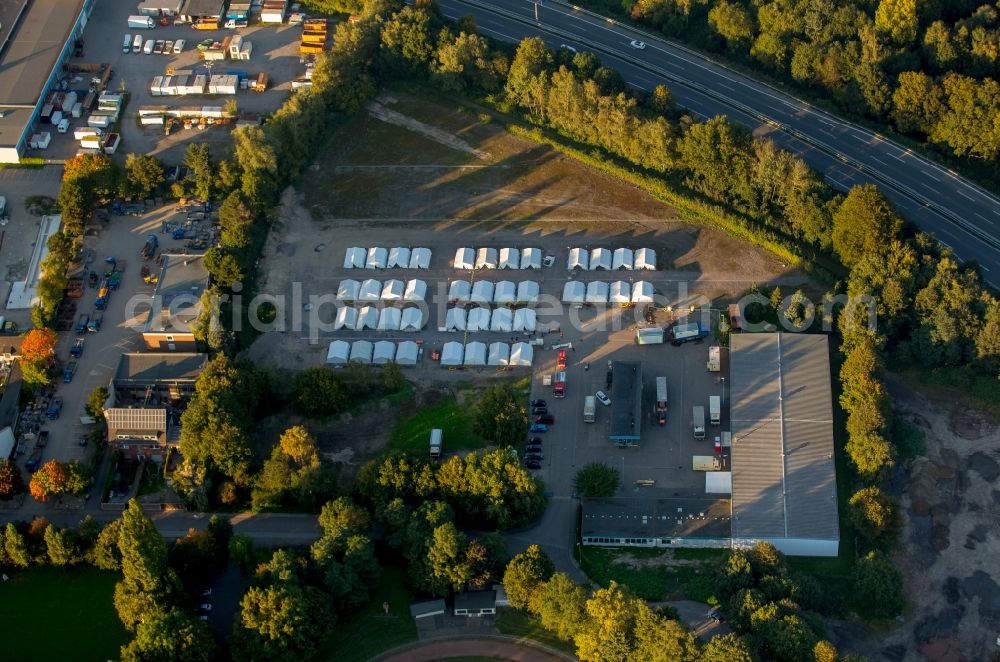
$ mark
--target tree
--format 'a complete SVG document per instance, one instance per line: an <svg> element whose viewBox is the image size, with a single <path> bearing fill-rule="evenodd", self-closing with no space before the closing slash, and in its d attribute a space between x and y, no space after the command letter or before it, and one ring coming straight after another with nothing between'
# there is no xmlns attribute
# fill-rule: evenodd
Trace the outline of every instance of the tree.
<svg viewBox="0 0 1000 662"><path fill-rule="evenodd" d="M369 529L371 523L368 511L354 504L350 497L341 497L324 505L318 519L319 524L325 535L334 537L338 539L345 539L353 535L364 533Z"/></svg>
<svg viewBox="0 0 1000 662"><path fill-rule="evenodd" d="M612 580L608 587L596 591L586 604L587 620L583 628L575 637L578 658L584 662L606 662L631 659L636 643L635 635L636 621L639 617L640 608L646 605L634 598L622 587Z"/></svg>
<svg viewBox="0 0 1000 662"><path fill-rule="evenodd" d="M875 15L875 28L883 35L889 38L899 46L909 46L916 41L919 19L916 0L880 0Z"/></svg>
<svg viewBox="0 0 1000 662"><path fill-rule="evenodd" d="M148 198L164 184L166 179L165 169L160 161L151 155L130 153L126 158L125 166L125 178L128 194L144 198Z"/></svg>
<svg viewBox="0 0 1000 662"><path fill-rule="evenodd" d="M121 554L118 543L120 535L121 520L116 519L108 523L100 532L94 545L90 551L89 556L90 563L99 569L111 571L118 571L121 567Z"/></svg>
<svg viewBox="0 0 1000 662"><path fill-rule="evenodd" d="M620 473L617 469L600 462L593 462L587 464L577 472L574 481L574 489L581 497L609 497L617 493L621 485Z"/></svg>
<svg viewBox="0 0 1000 662"><path fill-rule="evenodd" d="M123 513L119 530L118 546L121 557L121 566L124 582L134 587L139 591L153 593L163 588L167 565L168 552L165 542L138 502L132 498Z"/></svg>
<svg viewBox="0 0 1000 662"><path fill-rule="evenodd" d="M48 365L54 359L55 347L58 341L58 335L54 330L47 328L32 329L26 333L20 349L22 363L27 363L35 365Z"/></svg>
<svg viewBox="0 0 1000 662"><path fill-rule="evenodd" d="M755 35L756 29L752 15L741 5L722 0L714 5L708 14L708 22L726 41L730 49L734 51L744 51Z"/></svg>
<svg viewBox="0 0 1000 662"><path fill-rule="evenodd" d="M892 118L899 130L908 133L922 133L929 136L944 110L942 96L943 90L932 77L922 72L907 71L899 74L892 100Z"/></svg>
<svg viewBox="0 0 1000 662"><path fill-rule="evenodd" d="M873 481L893 466L893 454L891 444L881 435L876 432L861 436L852 436L848 441L845 447L858 472L864 479Z"/></svg>
<svg viewBox="0 0 1000 662"><path fill-rule="evenodd" d="M396 393L402 390L407 385L407 380L398 364L394 362L390 362L383 367L382 378L382 382L383 388L386 393Z"/></svg>
<svg viewBox="0 0 1000 662"><path fill-rule="evenodd" d="M828 641L822 640L817 642L814 648L813 653L816 662L838 662L840 658L835 647Z"/></svg>
<svg viewBox="0 0 1000 662"><path fill-rule="evenodd" d="M746 130L730 122L726 117L717 116L704 122L691 125L685 134L680 146L681 158L686 168L692 172L692 184L701 192L716 200L728 201L741 200L750 202L755 197L750 187L747 173L751 172L750 161L750 136Z"/></svg>
<svg viewBox="0 0 1000 662"><path fill-rule="evenodd" d="M54 566L65 566L73 564L79 560L79 551L77 547L74 532L70 529L58 529L52 523L46 528L44 536L48 558Z"/></svg>
<svg viewBox="0 0 1000 662"><path fill-rule="evenodd" d="M545 95L548 88L548 75L554 64L552 53L541 38L533 37L521 40L508 72L505 89L508 98L536 115L540 114L545 104Z"/></svg>
<svg viewBox="0 0 1000 662"><path fill-rule="evenodd" d="M439 466L436 474L437 486L442 497L452 504L460 520L483 525L505 528L526 522L538 516L544 508L545 499L538 481L522 467L507 449L496 449L485 452L473 452L463 457L453 456Z"/></svg>
<svg viewBox="0 0 1000 662"><path fill-rule="evenodd" d="M431 31L432 23L431 14L425 9L407 6L395 13L383 23L380 33L381 45L379 52L381 68L392 75L426 75L427 65L434 51L434 39Z"/></svg>
<svg viewBox="0 0 1000 662"><path fill-rule="evenodd" d="M897 616L903 610L902 576L899 570L884 556L875 552L870 552L856 562L852 582L852 594L855 609L863 616L870 618L891 618Z"/></svg>
<svg viewBox="0 0 1000 662"><path fill-rule="evenodd" d="M234 191L228 195L219 208L219 216L222 244L228 248L244 249L250 245L252 236L252 228L254 221L254 215L243 194L238 191Z"/></svg>
<svg viewBox="0 0 1000 662"><path fill-rule="evenodd" d="M224 248L213 247L207 251L203 260L206 269L212 277L213 281L221 287L230 288L235 284L243 281L245 276L244 270L236 256L231 252Z"/></svg>
<svg viewBox="0 0 1000 662"><path fill-rule="evenodd" d="M186 662L211 662L218 659L218 648L207 623L195 618L188 610L172 609L166 612L155 612L150 618L139 623L134 640L121 649L121 662L168 662L181 659Z"/></svg>
<svg viewBox="0 0 1000 662"><path fill-rule="evenodd" d="M554 564L548 556L538 545L532 544L526 550L514 556L507 565L503 578L503 585L511 606L524 610L529 608L533 594L543 586L552 576L555 570Z"/></svg>
<svg viewBox="0 0 1000 662"><path fill-rule="evenodd" d="M890 203L873 184L853 187L833 216L832 244L834 249L845 265L851 266L868 253L880 253L898 234L902 226L902 221Z"/></svg>
<svg viewBox="0 0 1000 662"><path fill-rule="evenodd" d="M491 60L489 45L486 39L476 34L471 34L464 31L453 37L446 28L438 38L438 47L431 68L433 76L445 90L460 92L470 87L489 92L497 90L503 71L498 71L497 63Z"/></svg>
<svg viewBox="0 0 1000 662"><path fill-rule="evenodd" d="M738 635L734 633L721 634L711 638L702 650L699 662L754 662L755 659L745 641Z"/></svg>
<svg viewBox="0 0 1000 662"><path fill-rule="evenodd" d="M98 420L103 420L104 416L104 407L109 395L109 390L105 387L97 386L90 394L85 404L85 411L92 417Z"/></svg>
<svg viewBox="0 0 1000 662"><path fill-rule="evenodd" d="M898 525L898 507L894 501L876 486L869 486L859 490L850 497L849 504L851 519L857 530L871 542L884 541L896 532Z"/></svg>
<svg viewBox="0 0 1000 662"><path fill-rule="evenodd" d="M242 191L252 203L258 206L265 204L273 198L276 190L275 183L277 172L277 154L265 137L264 130L258 126L241 127L233 132L235 160L243 172L242 183Z"/></svg>
<svg viewBox="0 0 1000 662"><path fill-rule="evenodd" d="M689 632L676 620L666 618L656 613L642 602L637 608L635 627L635 648L632 654L633 659L651 662L695 662L698 657L698 647L694 636Z"/></svg>
<svg viewBox="0 0 1000 662"><path fill-rule="evenodd" d="M192 142L187 147L184 157L184 165L189 169L190 173L187 178L192 182L195 195L204 200L208 200L212 195L213 182L215 177L214 169L211 162L210 149L206 143Z"/></svg>
<svg viewBox="0 0 1000 662"><path fill-rule="evenodd" d="M472 428L476 434L501 446L512 446L521 440L528 425L528 410L518 392L509 385L503 384L491 387L482 394L477 405Z"/></svg>
<svg viewBox="0 0 1000 662"><path fill-rule="evenodd" d="M571 641L582 631L587 620L587 613L586 609L587 595L585 590L564 573L556 573L532 594L529 607L532 612L537 614L542 625L561 639Z"/></svg>
<svg viewBox="0 0 1000 662"><path fill-rule="evenodd" d="M339 377L327 368L318 367L308 369L300 373L296 379L296 390L295 403L297 408L303 415L313 418L320 418L339 413L347 405L347 395Z"/></svg>
<svg viewBox="0 0 1000 662"><path fill-rule="evenodd" d="M315 589L298 587L293 585L274 585L265 587L251 587L242 598L239 624L234 629L234 639L235 657L241 659L264 659L279 662L295 662L312 658L334 619L329 607L329 599Z"/></svg>
<svg viewBox="0 0 1000 662"><path fill-rule="evenodd" d="M8 523L4 530L4 550L7 560L16 567L27 568L31 562L31 555L24 536L16 527L13 523Z"/></svg>
<svg viewBox="0 0 1000 662"><path fill-rule="evenodd" d="M8 459L0 462L0 500L9 500L25 492L26 488L20 469L17 464Z"/></svg>
<svg viewBox="0 0 1000 662"><path fill-rule="evenodd" d="M459 531L452 522L448 522L434 529L427 551L430 574L428 578L431 592L438 595L448 594L451 590L459 590L468 582L471 576L470 570L464 558L467 541L466 536Z"/></svg>
<svg viewBox="0 0 1000 662"><path fill-rule="evenodd" d="M53 459L46 463L33 474L29 484L29 490L33 498L39 501L45 501L52 496L57 496L65 492L69 483L69 475L65 464Z"/></svg>

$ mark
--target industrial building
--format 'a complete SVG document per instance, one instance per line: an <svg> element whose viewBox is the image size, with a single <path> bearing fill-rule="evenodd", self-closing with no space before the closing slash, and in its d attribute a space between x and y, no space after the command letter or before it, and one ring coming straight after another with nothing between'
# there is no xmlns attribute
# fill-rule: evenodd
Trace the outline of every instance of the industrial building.
<svg viewBox="0 0 1000 662"><path fill-rule="evenodd" d="M0 163L18 163L23 156L46 99L61 76L62 66L73 53L82 34L96 0L15 0L2 3L0 7L0 106Z"/></svg>
<svg viewBox="0 0 1000 662"><path fill-rule="evenodd" d="M143 339L146 349L153 351L165 351L194 352L197 348L193 326L201 312L201 297L208 285L209 275L204 263L204 255L183 255L163 254L162 258L163 264L154 294L151 309L143 333Z"/></svg>
<svg viewBox="0 0 1000 662"><path fill-rule="evenodd" d="M612 380L611 399L611 417L609 439L613 442L623 446L639 444L642 418L641 410L642 380L642 368L641 363L613 361L611 365Z"/></svg>
<svg viewBox="0 0 1000 662"><path fill-rule="evenodd" d="M582 499L581 537L583 544L613 546L674 547L728 547L730 535L730 500L707 497Z"/></svg>

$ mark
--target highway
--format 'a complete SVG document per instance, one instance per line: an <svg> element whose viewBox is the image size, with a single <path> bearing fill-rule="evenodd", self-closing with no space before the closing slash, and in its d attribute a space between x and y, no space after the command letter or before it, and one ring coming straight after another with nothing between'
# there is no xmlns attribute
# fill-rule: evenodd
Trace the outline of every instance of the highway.
<svg viewBox="0 0 1000 662"><path fill-rule="evenodd" d="M550 0L537 7L538 18L535 22L536 4L526 0L437 0L444 14L451 18L473 14L482 34L502 40L519 41L528 36L540 36L552 48L564 44L598 54L604 64L617 70L630 86L647 91L662 83L670 86L677 103L703 119L722 114L797 155L822 174L830 185L845 192L857 184L876 183L907 219L951 248L959 259L978 261L985 281L994 287L1000 287L1000 201L985 190L941 166L880 135L839 118L761 82L737 72L683 46L561 2ZM630 47L631 39L646 42L644 51Z"/></svg>

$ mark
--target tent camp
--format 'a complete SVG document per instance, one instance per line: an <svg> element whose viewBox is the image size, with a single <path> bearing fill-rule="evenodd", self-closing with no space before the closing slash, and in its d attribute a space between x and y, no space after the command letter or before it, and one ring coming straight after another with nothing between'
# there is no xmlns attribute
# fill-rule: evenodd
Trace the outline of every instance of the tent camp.
<svg viewBox="0 0 1000 662"><path fill-rule="evenodd" d="M491 316L489 308L479 307L468 309L467 313L466 328L468 332L490 331L490 322Z"/></svg>
<svg viewBox="0 0 1000 662"><path fill-rule="evenodd" d="M628 248L618 248L614 251L612 265L612 270L621 270L619 269L631 270L633 267L634 254L632 250Z"/></svg>
<svg viewBox="0 0 1000 662"><path fill-rule="evenodd" d="M473 341L468 343L465 348L464 361L464 366L483 366L486 364L487 352L485 343L477 341Z"/></svg>
<svg viewBox="0 0 1000 662"><path fill-rule="evenodd" d="M411 250L410 254L409 269L429 269L431 257L431 253L430 249L423 247L418 247Z"/></svg>
<svg viewBox="0 0 1000 662"><path fill-rule="evenodd" d="M440 364L444 366L457 366L462 364L464 353L464 349L462 343L453 341L444 344L441 354Z"/></svg>
<svg viewBox="0 0 1000 662"><path fill-rule="evenodd" d="M539 298L539 286L537 282L533 281L523 281L518 284L516 300L521 303L529 303L527 304L537 303Z"/></svg>
<svg viewBox="0 0 1000 662"><path fill-rule="evenodd" d="M628 304L631 300L631 288L629 283L625 281L614 281L610 286L609 302L615 304Z"/></svg>
<svg viewBox="0 0 1000 662"><path fill-rule="evenodd" d="M338 299L346 301L355 301L358 297L360 288L360 284L357 280L351 279L346 279L340 282L337 295Z"/></svg>
<svg viewBox="0 0 1000 662"><path fill-rule="evenodd" d="M356 309L349 307L342 307L337 310L337 313L335 319L334 329L337 330L345 329L353 330L356 328L358 317L358 312Z"/></svg>
<svg viewBox="0 0 1000 662"><path fill-rule="evenodd" d="M612 255L609 249L600 247L592 250L590 254L589 267L590 270L596 270L601 269L606 270L610 270L612 266Z"/></svg>
<svg viewBox="0 0 1000 662"><path fill-rule="evenodd" d="M343 365L347 363L350 357L351 345L348 341L336 340L329 344L326 360L326 365Z"/></svg>
<svg viewBox="0 0 1000 662"><path fill-rule="evenodd" d="M388 307L381 310L378 322L377 329L381 331L395 331L400 329L401 319L401 310L397 308Z"/></svg>
<svg viewBox="0 0 1000 662"><path fill-rule="evenodd" d="M514 311L513 326L512 330L516 332L534 332L536 329L536 313L533 309L527 308L521 308Z"/></svg>
<svg viewBox="0 0 1000 662"><path fill-rule="evenodd" d="M373 279L366 279L361 284L357 299L358 301L373 302L378 301L382 292L382 285L380 281Z"/></svg>
<svg viewBox="0 0 1000 662"><path fill-rule="evenodd" d="M405 286L402 280L396 279L390 279L384 283L381 293L381 300L386 301L396 301L401 300L405 291Z"/></svg>
<svg viewBox="0 0 1000 662"><path fill-rule="evenodd" d="M520 269L520 250L516 248L501 248L499 252L499 256L498 269Z"/></svg>
<svg viewBox="0 0 1000 662"><path fill-rule="evenodd" d="M655 251L649 248L640 248L635 251L633 264L633 268L637 270L656 270L656 255Z"/></svg>
<svg viewBox="0 0 1000 662"><path fill-rule="evenodd" d="M457 307L448 309L446 315L445 330L449 332L466 330L467 318L466 310L464 308Z"/></svg>
<svg viewBox="0 0 1000 662"><path fill-rule="evenodd" d="M365 306L358 312L355 330L376 329L379 321L379 314L377 309L372 306Z"/></svg>
<svg viewBox="0 0 1000 662"><path fill-rule="evenodd" d="M636 281L632 287L632 303L653 303L653 288L652 284L646 281Z"/></svg>
<svg viewBox="0 0 1000 662"><path fill-rule="evenodd" d="M490 326L490 330L494 332L510 332L513 327L513 311L505 307L498 307L492 311Z"/></svg>
<svg viewBox="0 0 1000 662"><path fill-rule="evenodd" d="M604 304L608 302L609 284L602 281L592 281L587 284L586 297L586 302L593 304Z"/></svg>
<svg viewBox="0 0 1000 662"><path fill-rule="evenodd" d="M498 252L496 248L484 247L479 249L476 256L475 265L475 269L496 269L498 261Z"/></svg>
<svg viewBox="0 0 1000 662"><path fill-rule="evenodd" d="M530 344L523 342L517 342L512 345L509 360L509 366L531 367L533 359L533 348Z"/></svg>
<svg viewBox="0 0 1000 662"><path fill-rule="evenodd" d="M403 300L408 301L422 301L426 299L427 286L425 281L418 279L412 279L407 281L403 297Z"/></svg>
<svg viewBox="0 0 1000 662"><path fill-rule="evenodd" d="M475 262L475 251L471 248L463 247L457 249L453 263L453 267L457 269L473 269Z"/></svg>
<svg viewBox="0 0 1000 662"><path fill-rule="evenodd" d="M499 304L513 304L516 300L517 289L515 284L510 281L500 281L495 284L493 302Z"/></svg>
<svg viewBox="0 0 1000 662"><path fill-rule="evenodd" d="M562 303L583 303L585 299L586 287L583 282L575 281L568 281L564 286L562 298Z"/></svg>
<svg viewBox="0 0 1000 662"><path fill-rule="evenodd" d="M589 258L589 254L585 249L579 248L574 248L570 250L568 258L567 267L569 270L578 269L586 270L588 268Z"/></svg>
<svg viewBox="0 0 1000 662"><path fill-rule="evenodd" d="M364 248L356 247L347 248L343 265L344 269L359 268L364 268L367 258L367 252Z"/></svg>
<svg viewBox="0 0 1000 662"><path fill-rule="evenodd" d="M399 365L411 366L416 364L419 353L419 349L417 343L412 341L404 341L399 343L396 349L395 362Z"/></svg>
<svg viewBox="0 0 1000 662"><path fill-rule="evenodd" d="M405 331L419 331L423 326L424 322L422 309L415 307L409 307L402 310L402 314L400 326L400 330Z"/></svg>
<svg viewBox="0 0 1000 662"><path fill-rule="evenodd" d="M475 282L472 287L470 301L474 303L493 303L494 285L491 281L480 280Z"/></svg>
<svg viewBox="0 0 1000 662"><path fill-rule="evenodd" d="M542 264L542 253L540 248L525 248L521 250L520 269L540 269Z"/></svg>
<svg viewBox="0 0 1000 662"><path fill-rule="evenodd" d="M366 269L380 269L386 267L388 253L386 249L381 247L373 247L368 249L367 259L365 265Z"/></svg>
<svg viewBox="0 0 1000 662"><path fill-rule="evenodd" d="M489 345L488 352L487 364L491 366L507 366L509 361L510 351L510 346L506 343L498 342L494 342Z"/></svg>
<svg viewBox="0 0 1000 662"><path fill-rule="evenodd" d="M358 363L371 364L373 353L373 343L366 340L358 340L353 342L350 353L349 362L354 363Z"/></svg>
<svg viewBox="0 0 1000 662"><path fill-rule="evenodd" d="M372 363L378 365L382 365L393 361L396 353L396 346L394 342L382 340L374 343L372 359Z"/></svg>
<svg viewBox="0 0 1000 662"><path fill-rule="evenodd" d="M387 265L388 268L401 268L405 269L409 267L410 255L410 249L407 247L394 247L389 251Z"/></svg>
<svg viewBox="0 0 1000 662"><path fill-rule="evenodd" d="M451 302L467 303L470 299L471 293L471 287L469 282L461 280L451 281L448 293L448 300Z"/></svg>

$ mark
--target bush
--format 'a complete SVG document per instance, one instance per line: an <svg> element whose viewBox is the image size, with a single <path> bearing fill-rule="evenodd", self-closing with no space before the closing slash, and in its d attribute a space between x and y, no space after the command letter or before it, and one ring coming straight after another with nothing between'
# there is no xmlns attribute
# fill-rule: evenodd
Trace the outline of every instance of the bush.
<svg viewBox="0 0 1000 662"><path fill-rule="evenodd" d="M579 496L586 497L609 497L614 495L620 487L620 474L617 469L599 462L594 462L586 465L578 471L574 480L574 487Z"/></svg>
<svg viewBox="0 0 1000 662"><path fill-rule="evenodd" d="M313 418L320 418L333 415L342 412L347 403L347 395L339 377L327 368L317 367L304 371L297 376L296 384L295 407L305 416Z"/></svg>

